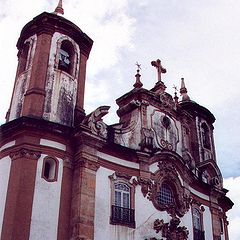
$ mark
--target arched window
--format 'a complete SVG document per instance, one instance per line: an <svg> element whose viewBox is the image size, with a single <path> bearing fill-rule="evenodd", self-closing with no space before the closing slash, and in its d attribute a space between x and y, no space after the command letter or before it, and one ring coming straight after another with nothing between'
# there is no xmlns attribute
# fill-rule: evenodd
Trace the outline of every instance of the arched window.
<svg viewBox="0 0 240 240"><path fill-rule="evenodd" d="M121 182L119 183L115 183L115 206L126 208L130 208L130 188L125 184Z"/></svg>
<svg viewBox="0 0 240 240"><path fill-rule="evenodd" d="M159 192L157 192L156 199L158 203L158 204L167 206L168 205L172 205L174 202L174 197L172 189L167 183L162 183L160 187Z"/></svg>
<svg viewBox="0 0 240 240"><path fill-rule="evenodd" d="M194 240L200 240L205 239L204 236L204 234L202 222L202 214L198 208L194 207L193 210L193 224L194 236Z"/></svg>
<svg viewBox="0 0 240 240"><path fill-rule="evenodd" d="M202 139L203 147L210 149L210 136L209 129L206 123L204 123L201 125Z"/></svg>
<svg viewBox="0 0 240 240"><path fill-rule="evenodd" d="M57 160L53 158L48 157L43 160L42 177L43 178L47 181L57 181L58 164L58 162Z"/></svg>
<svg viewBox="0 0 240 240"><path fill-rule="evenodd" d="M74 56L74 48L71 42L67 40L63 40L65 41L62 41L61 46L59 50L59 56L58 69L59 69L68 73L72 75L73 74Z"/></svg>
<svg viewBox="0 0 240 240"><path fill-rule="evenodd" d="M116 174L114 174L110 176L109 177L111 181L111 188L112 192L111 197L111 212L110 223L113 224L118 225L122 225L134 228L135 226L135 221L134 200L134 186L130 183L128 179L117 178Z"/></svg>
<svg viewBox="0 0 240 240"><path fill-rule="evenodd" d="M19 58L19 66L18 73L20 74L26 70L27 68L28 52L29 54L30 43L28 42L26 43L25 43L20 53Z"/></svg>

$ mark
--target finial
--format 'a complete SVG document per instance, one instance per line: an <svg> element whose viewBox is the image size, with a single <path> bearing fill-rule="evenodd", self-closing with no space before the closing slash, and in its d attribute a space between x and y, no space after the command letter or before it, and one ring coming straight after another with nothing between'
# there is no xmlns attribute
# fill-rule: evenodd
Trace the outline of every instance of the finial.
<svg viewBox="0 0 240 240"><path fill-rule="evenodd" d="M135 65L137 66L137 74L135 75L136 79L136 81L134 85L133 84L134 88L141 88L143 85L140 79L141 75L139 73L141 69L141 63L140 65L137 61Z"/></svg>
<svg viewBox="0 0 240 240"><path fill-rule="evenodd" d="M158 82L161 82L161 75L162 73L166 73L166 69L162 67L161 62L161 60L159 59L155 60L157 61L152 61L151 64L152 66L156 67L158 76Z"/></svg>
<svg viewBox="0 0 240 240"><path fill-rule="evenodd" d="M181 84L180 93L182 97L182 99L180 100L185 101L189 101L190 99L190 98L187 93L187 88L185 86L184 78L181 78Z"/></svg>
<svg viewBox="0 0 240 240"><path fill-rule="evenodd" d="M177 92L178 90L176 85L173 85L174 90L175 90L174 94L174 98L176 105L178 103L178 99Z"/></svg>
<svg viewBox="0 0 240 240"><path fill-rule="evenodd" d="M64 14L64 10L62 6L62 0L59 0L57 7L56 7L54 12L55 14L59 14L63 15Z"/></svg>

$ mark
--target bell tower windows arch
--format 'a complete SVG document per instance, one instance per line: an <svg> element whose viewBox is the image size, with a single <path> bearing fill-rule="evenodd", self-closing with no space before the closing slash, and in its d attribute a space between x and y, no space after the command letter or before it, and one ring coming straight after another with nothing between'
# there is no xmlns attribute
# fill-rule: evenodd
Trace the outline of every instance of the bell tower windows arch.
<svg viewBox="0 0 240 240"><path fill-rule="evenodd" d="M210 143L210 132L208 127L206 123L204 121L201 125L201 131L202 141L203 147L209 149L211 148Z"/></svg>
<svg viewBox="0 0 240 240"><path fill-rule="evenodd" d="M61 71L63 73L61 74L68 73L72 78L76 79L78 78L79 68L78 63L79 65L80 59L80 50L79 48L73 40L67 36L57 36L56 35L57 39L53 39L53 45L55 40L56 42L56 46L55 53L52 54L55 56L54 68Z"/></svg>
<svg viewBox="0 0 240 240"><path fill-rule="evenodd" d="M67 40L63 40L61 43L61 44L58 55L58 69L66 72L73 76L74 73L74 67L75 53L74 48L71 42Z"/></svg>

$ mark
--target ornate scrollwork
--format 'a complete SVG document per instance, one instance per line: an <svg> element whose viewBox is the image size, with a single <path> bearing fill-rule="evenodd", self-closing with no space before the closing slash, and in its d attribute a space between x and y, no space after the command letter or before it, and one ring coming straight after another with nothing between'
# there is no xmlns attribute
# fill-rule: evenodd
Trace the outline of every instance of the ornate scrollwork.
<svg viewBox="0 0 240 240"><path fill-rule="evenodd" d="M83 122L85 124L90 128L93 133L98 135L104 138L108 137L107 136L107 125L103 122L102 118L107 114L110 107L108 106L101 106L87 116L86 117Z"/></svg>
<svg viewBox="0 0 240 240"><path fill-rule="evenodd" d="M160 101L161 103L164 107L173 109L175 105L175 104L171 95L165 92L164 92L160 94Z"/></svg>
<svg viewBox="0 0 240 240"><path fill-rule="evenodd" d="M156 232L157 233L162 232L162 237L165 237L166 239L167 240L187 240L188 238L189 232L185 226L179 226L180 222L180 219L176 217L172 217L172 218L169 223L164 223L164 220L155 219L153 228Z"/></svg>
<svg viewBox="0 0 240 240"><path fill-rule="evenodd" d="M192 200L189 195L181 184L178 175L175 165L166 161L159 161L158 164L159 170L152 179L148 179L138 178L138 184L141 185L141 189L144 196L152 202L156 209L163 211L167 211L170 216L174 217L178 216L181 217L190 209L190 204ZM163 184L168 185L172 191L173 201L170 203L162 203L159 199L159 191Z"/></svg>
<svg viewBox="0 0 240 240"><path fill-rule="evenodd" d="M149 194L151 191L153 184L153 183L150 179L146 179L139 177L136 182L138 184L141 186L141 190L143 194L144 197L148 196L147 197L149 200Z"/></svg>
<svg viewBox="0 0 240 240"><path fill-rule="evenodd" d="M153 141L154 133L152 129L142 128L142 139L140 144L142 149L143 150L148 151L148 152L152 150L153 148Z"/></svg>

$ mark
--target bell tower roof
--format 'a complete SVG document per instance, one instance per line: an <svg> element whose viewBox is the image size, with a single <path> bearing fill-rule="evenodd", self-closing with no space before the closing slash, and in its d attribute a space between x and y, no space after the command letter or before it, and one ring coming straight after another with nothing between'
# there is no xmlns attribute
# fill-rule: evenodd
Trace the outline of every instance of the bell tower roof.
<svg viewBox="0 0 240 240"><path fill-rule="evenodd" d="M76 25L70 21L63 17L58 15L55 9L55 12L53 13L44 12L35 17L23 27L19 38L17 44L17 49L21 49L24 44L24 41L31 36L35 34L39 35L42 33L48 33L53 34L54 32L58 32L66 35L70 37L80 46L81 46L82 53L88 57L91 50L93 44L93 40L89 37ZM56 9L58 9L62 8L61 7L61 0L60 2L60 6L59 3Z"/></svg>

